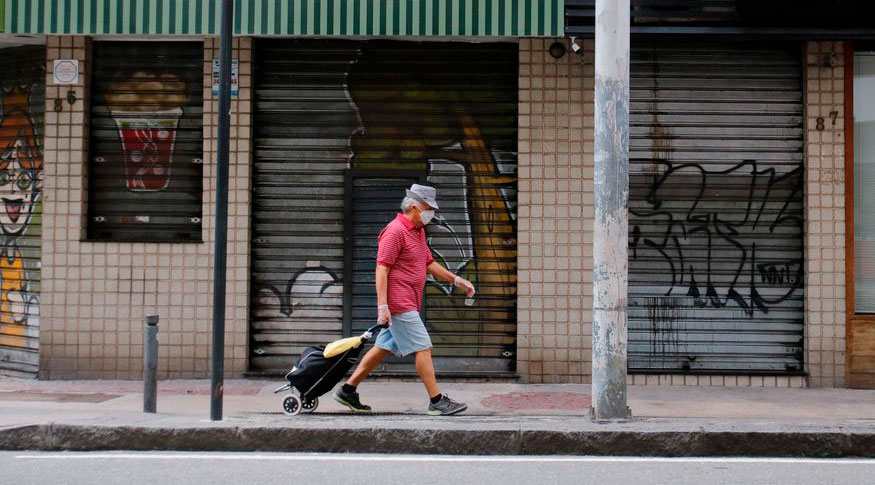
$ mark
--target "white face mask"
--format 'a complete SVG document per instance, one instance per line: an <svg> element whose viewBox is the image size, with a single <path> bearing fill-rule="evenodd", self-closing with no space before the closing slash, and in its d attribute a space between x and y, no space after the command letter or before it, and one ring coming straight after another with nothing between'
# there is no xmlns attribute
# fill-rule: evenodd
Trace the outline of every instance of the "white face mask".
<svg viewBox="0 0 875 485"><path fill-rule="evenodd" d="M433 210L428 210L424 211L420 211L420 219L423 226L427 225L433 220L435 213Z"/></svg>

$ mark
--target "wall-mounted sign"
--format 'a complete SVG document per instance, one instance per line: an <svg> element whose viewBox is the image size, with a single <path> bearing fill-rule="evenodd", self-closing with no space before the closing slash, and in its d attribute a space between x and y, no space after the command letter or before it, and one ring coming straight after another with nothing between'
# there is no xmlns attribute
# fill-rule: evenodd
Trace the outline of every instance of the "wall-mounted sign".
<svg viewBox="0 0 875 485"><path fill-rule="evenodd" d="M239 93L239 59L232 59L231 86L231 97L237 97ZM219 93L220 77L220 62L217 58L213 60L212 79L212 96L217 97Z"/></svg>
<svg viewBox="0 0 875 485"><path fill-rule="evenodd" d="M54 60L53 75L54 83L60 85L73 85L78 83L79 79L79 65L78 60L72 59L61 59L59 60Z"/></svg>

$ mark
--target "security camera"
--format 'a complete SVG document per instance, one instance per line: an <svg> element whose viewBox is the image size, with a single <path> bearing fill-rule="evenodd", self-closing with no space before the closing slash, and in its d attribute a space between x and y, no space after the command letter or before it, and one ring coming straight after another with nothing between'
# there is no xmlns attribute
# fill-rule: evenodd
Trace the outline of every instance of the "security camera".
<svg viewBox="0 0 875 485"><path fill-rule="evenodd" d="M571 47L572 51L576 54L580 52L582 48L577 42L575 37L571 37Z"/></svg>

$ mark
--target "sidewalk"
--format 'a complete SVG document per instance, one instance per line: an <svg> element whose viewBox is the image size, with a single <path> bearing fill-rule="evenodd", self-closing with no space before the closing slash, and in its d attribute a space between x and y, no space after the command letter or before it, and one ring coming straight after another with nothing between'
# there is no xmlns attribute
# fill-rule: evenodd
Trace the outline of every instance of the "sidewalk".
<svg viewBox="0 0 875 485"><path fill-rule="evenodd" d="M545 385L458 383L445 384L443 391L470 406L462 416L443 418L425 417L426 399L421 383L368 381L360 389L362 400L377 411L371 416L353 415L324 395L315 414L290 417L281 414L281 396L271 393L282 381L230 380L225 382L224 421L209 422L209 380L159 382L158 414L142 414L142 383L134 381L39 381L0 379L0 449L85 450L129 449L142 450L312 451L483 454L596 454L686 456L701 455L844 456L875 456L875 391L836 389L710 388L691 387L629 387L629 401L634 419L620 423L594 423L586 416L591 399L589 385Z"/></svg>

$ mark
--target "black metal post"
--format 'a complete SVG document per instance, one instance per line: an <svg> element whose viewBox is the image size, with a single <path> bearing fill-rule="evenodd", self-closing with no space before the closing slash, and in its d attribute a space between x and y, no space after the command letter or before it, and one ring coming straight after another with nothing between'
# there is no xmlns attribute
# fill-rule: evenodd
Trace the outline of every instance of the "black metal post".
<svg viewBox="0 0 875 485"><path fill-rule="evenodd" d="M222 19L220 41L220 76L217 142L215 247L214 258L214 286L212 338L212 379L210 416L213 421L222 421L224 358L225 306L226 281L227 229L229 170L231 73L233 0L222 0Z"/></svg>
<svg viewBox="0 0 875 485"><path fill-rule="evenodd" d="M158 354L158 325L159 319L158 315L149 315L145 317L145 326L144 331L145 335L144 364L144 413L156 413L157 407L157 376Z"/></svg>

